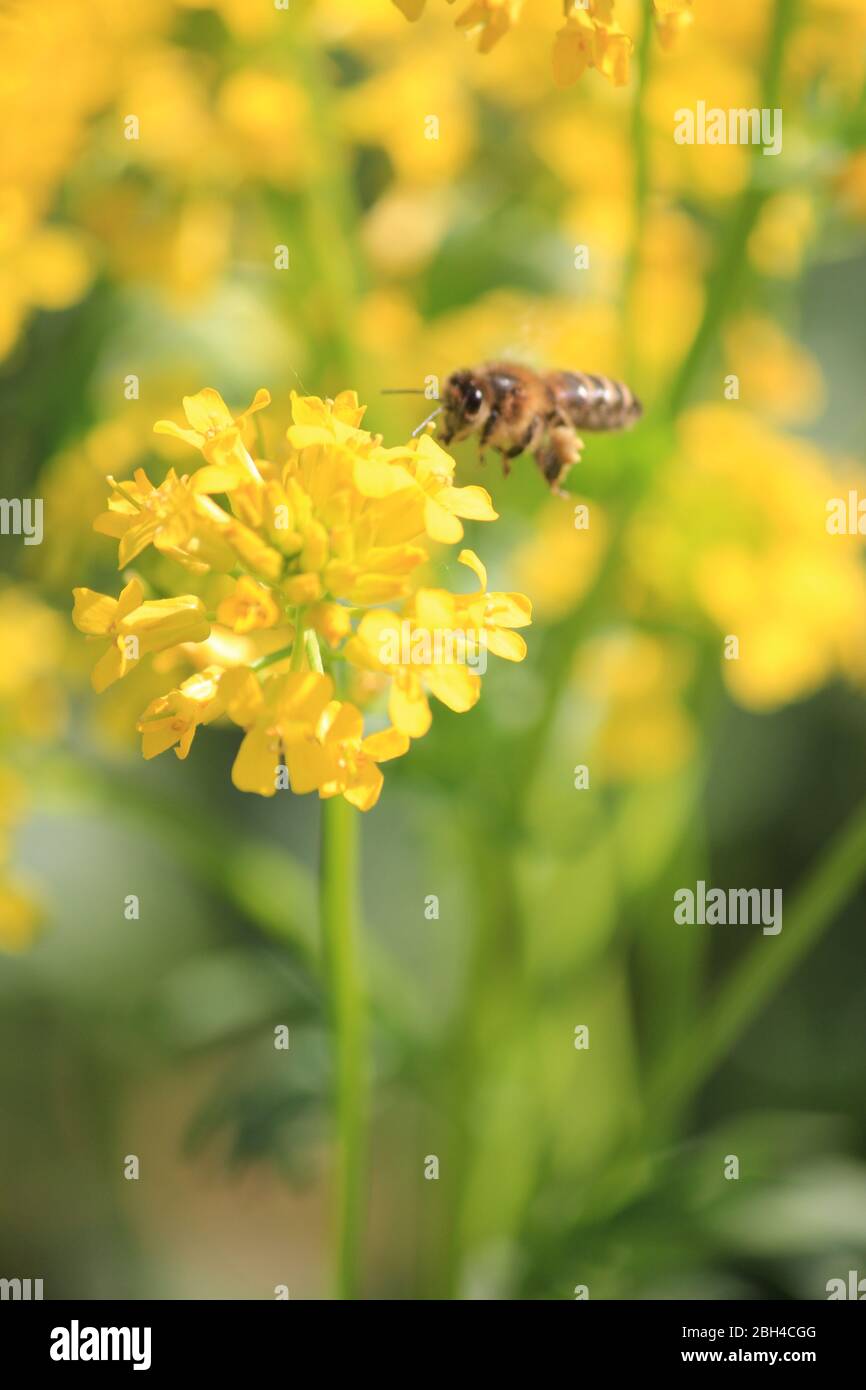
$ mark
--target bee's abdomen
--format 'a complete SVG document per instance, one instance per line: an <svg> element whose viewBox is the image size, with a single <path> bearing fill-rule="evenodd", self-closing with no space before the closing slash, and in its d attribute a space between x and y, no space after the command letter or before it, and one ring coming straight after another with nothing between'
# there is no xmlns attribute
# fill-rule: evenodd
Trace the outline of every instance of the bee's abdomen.
<svg viewBox="0 0 866 1390"><path fill-rule="evenodd" d="M610 378L578 372L560 372L551 374L548 380L559 410L576 428L591 431L609 431L625 429L634 424L642 415L642 404L626 385Z"/></svg>

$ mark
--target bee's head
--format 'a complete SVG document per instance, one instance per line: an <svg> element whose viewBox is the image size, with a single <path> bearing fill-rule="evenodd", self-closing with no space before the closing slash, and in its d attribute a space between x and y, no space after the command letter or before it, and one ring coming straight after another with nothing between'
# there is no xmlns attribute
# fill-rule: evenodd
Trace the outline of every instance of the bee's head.
<svg viewBox="0 0 866 1390"><path fill-rule="evenodd" d="M484 376L469 369L461 369L451 374L445 384L442 401L444 418L439 429L439 440L446 445L453 441L464 439L485 423L490 411L490 389Z"/></svg>

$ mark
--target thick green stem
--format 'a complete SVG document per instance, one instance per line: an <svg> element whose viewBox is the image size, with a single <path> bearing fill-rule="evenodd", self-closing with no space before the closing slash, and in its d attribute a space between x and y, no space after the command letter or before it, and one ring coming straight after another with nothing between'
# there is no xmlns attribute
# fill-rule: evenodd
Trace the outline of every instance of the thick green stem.
<svg viewBox="0 0 866 1390"><path fill-rule="evenodd" d="M366 1089L365 1030L363 994L360 980L357 901L358 845L358 813L340 795L324 801L322 810L321 879L321 929L333 1040L335 1124L334 1203L334 1226L337 1298L353 1299L359 1296L359 1259L362 1233L365 1157Z"/></svg>

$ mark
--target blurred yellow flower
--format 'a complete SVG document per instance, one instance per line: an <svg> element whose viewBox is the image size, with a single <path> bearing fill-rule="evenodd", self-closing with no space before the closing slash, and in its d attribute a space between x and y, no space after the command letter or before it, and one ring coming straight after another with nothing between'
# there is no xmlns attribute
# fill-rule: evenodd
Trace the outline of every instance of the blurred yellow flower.
<svg viewBox="0 0 866 1390"><path fill-rule="evenodd" d="M822 412L826 396L822 374L816 361L803 347L789 339L772 320L756 315L746 315L732 321L724 336L729 369L737 375L741 399L746 406L755 409L760 407L764 413L783 423L804 424L813 420Z"/></svg>
<svg viewBox="0 0 866 1390"><path fill-rule="evenodd" d="M664 776L685 764L695 747L695 732L684 702L692 667L683 644L646 633L627 631L603 635L584 644L576 659L572 674L573 689L591 708L592 730L588 754L594 773L603 781L638 781Z"/></svg>
<svg viewBox="0 0 866 1390"><path fill-rule="evenodd" d="M754 709L769 709L808 695L838 674L862 681L866 646L866 578L861 561L863 537L830 535L826 526L828 500L844 492L842 479L832 472L822 452L809 443L780 434L733 403L693 408L681 420L679 451L667 473L629 528L628 551L632 575L643 585L649 609L683 620L695 610L717 630L721 672L735 699Z"/></svg>
<svg viewBox="0 0 866 1390"><path fill-rule="evenodd" d="M42 917L39 906L30 894L0 871L0 949L9 953L18 953L30 947L36 938Z"/></svg>
<svg viewBox="0 0 866 1390"><path fill-rule="evenodd" d="M547 503L537 516L530 537L517 548L513 560L517 582L532 593L535 613L542 621L557 622L576 609L594 583L607 548L609 527L603 508L594 501L590 504L574 495L571 508L557 498Z"/></svg>

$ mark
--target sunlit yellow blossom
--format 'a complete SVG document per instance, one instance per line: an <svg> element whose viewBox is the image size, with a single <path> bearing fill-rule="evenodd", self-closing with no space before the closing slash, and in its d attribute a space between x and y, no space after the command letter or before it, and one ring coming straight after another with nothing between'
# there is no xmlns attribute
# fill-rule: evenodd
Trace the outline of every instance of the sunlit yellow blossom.
<svg viewBox="0 0 866 1390"><path fill-rule="evenodd" d="M86 588L75 588L73 621L79 630L92 638L107 638L109 644L93 671L91 679L95 691L100 692L119 679L143 656L185 642L199 642L208 636L210 629L202 602L197 596L187 595L166 599L144 601L142 583L135 578L126 585L118 600Z"/></svg>
<svg viewBox="0 0 866 1390"><path fill-rule="evenodd" d="M137 726L142 735L142 752L145 759L150 759L174 746L178 758L185 759L189 753L196 729L201 724L206 724L224 712L225 703L220 697L219 686L220 668L210 667L186 679L178 688L152 701L142 714Z"/></svg>
<svg viewBox="0 0 866 1390"><path fill-rule="evenodd" d="M120 540L118 568L124 568L151 544L196 572L203 573L210 569L227 572L233 568L239 558L265 578L275 579L282 573L283 558L253 530L221 507L186 476L178 477L172 469L159 487L153 487L143 469L137 469L132 481L119 482L109 479L114 490L109 500L108 510L96 519L93 529Z"/></svg>
<svg viewBox="0 0 866 1390"><path fill-rule="evenodd" d="M364 410L352 390L330 399L292 395L285 460L251 459L242 440L243 416L233 420L217 393L207 390L184 401L191 431L162 422L160 428L193 444L204 456L202 467L180 477L172 469L158 488L139 469L130 482L114 482L108 509L96 528L120 541L121 565L142 556L151 545L160 554L160 581L171 585L171 561L194 571L202 594L144 602L141 582L133 578L117 600L85 589L75 590L75 626L109 644L93 675L94 686L103 690L148 651L155 654L151 672L166 684L141 686L149 702L137 722L147 759L173 747L185 759L198 727L225 716L245 730L231 773L236 787L268 797L287 785L298 794L342 795L361 811L374 806L383 784L378 764L401 754L430 727L429 694L456 711L468 711L480 697L481 678L471 662L487 650L519 662L527 648L515 629L530 622L529 601L519 594L487 593L485 569L473 551L458 556L481 580L481 591L469 595L412 586L413 575L430 557L430 541L449 546L463 537L463 519L491 521L497 515L484 488L454 485L455 462L428 434L391 449L362 425ZM334 700L334 681L323 670L317 634L326 639L325 662L348 660L368 678L363 702L389 688L390 729L365 737L361 710ZM387 628L423 644L423 652L383 648ZM398 613L370 606L401 600ZM215 606L218 627L211 633L206 613ZM267 393L259 392L251 408L265 404Z"/></svg>
<svg viewBox="0 0 866 1390"><path fill-rule="evenodd" d="M263 688L251 685L231 715L236 721L248 728L232 768L232 780L239 790L272 797L278 789L280 767L287 768L291 790L301 795L317 789L330 771L329 761L316 737L317 723L333 696L333 683L330 677L313 672L290 672L267 681Z"/></svg>
<svg viewBox="0 0 866 1390"><path fill-rule="evenodd" d="M271 590L248 576L243 576L236 581L234 592L220 603L217 612L218 622L241 634L260 628L268 628L278 624L284 615Z"/></svg>
<svg viewBox="0 0 866 1390"><path fill-rule="evenodd" d="M126 568L149 545L180 558L185 555L208 564L215 558L207 548L204 537L196 535L197 526L202 529L187 478L179 478L172 468L158 488L151 484L144 470L139 467L132 480L120 482L109 479L113 489L107 511L95 519L94 530L119 540L118 568ZM221 556L227 569L231 564L230 551Z"/></svg>
<svg viewBox="0 0 866 1390"><path fill-rule="evenodd" d="M335 647L347 637L351 631L351 614L349 608L337 603L316 603L307 611L306 620L312 629L325 639L331 647Z"/></svg>
<svg viewBox="0 0 866 1390"><path fill-rule="evenodd" d="M514 629L529 625L531 621L531 603L527 597L518 593L488 592L486 569L474 551L467 549L458 554L459 562L469 567L479 579L481 587L478 594L456 597L454 610L483 634L486 647L497 656L512 661L522 661L527 651L525 640Z"/></svg>
<svg viewBox="0 0 866 1390"><path fill-rule="evenodd" d="M453 639L457 622L450 595L442 591L421 592L418 596L426 613L435 623L442 620L438 628L425 627L408 615L401 615L388 610L375 610L365 614L346 648L346 658L364 670L385 673L391 680L388 702L389 715L395 727L411 738L421 738L430 728L432 717L427 696L431 694L455 712L462 713L473 707L479 699L481 687L480 677L459 659ZM450 660L442 659L442 637L447 632L451 638Z"/></svg>
<svg viewBox="0 0 866 1390"><path fill-rule="evenodd" d="M472 485L458 487L454 485L455 462L430 435L424 434L412 443L408 463L418 487L424 495L424 530L431 539L446 544L453 544L462 539L464 532L459 520L491 521L497 519L498 514L493 507L490 495L483 487Z"/></svg>
<svg viewBox="0 0 866 1390"><path fill-rule="evenodd" d="M257 471L243 444L243 432L249 416L270 404L270 393L263 388L258 390L247 409L234 418L217 390L205 388L192 396L184 397L183 406L190 428L186 429L169 420L157 421L153 431L180 439L201 451L208 462L217 465L233 464L248 471L251 477L258 477Z"/></svg>
<svg viewBox="0 0 866 1390"><path fill-rule="evenodd" d="M409 747L409 737L395 728L388 728L364 737L362 713L351 704L334 701L327 706L317 725L317 735L326 759L327 774L319 784L319 794L323 799L342 794L348 802L363 811L371 809L379 799L384 780L377 764L404 755Z"/></svg>

